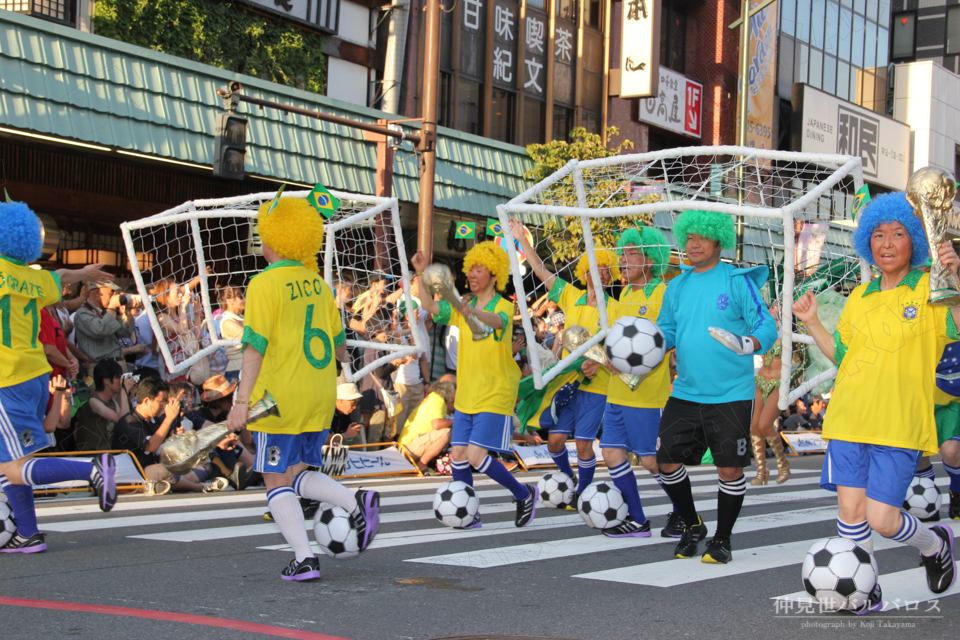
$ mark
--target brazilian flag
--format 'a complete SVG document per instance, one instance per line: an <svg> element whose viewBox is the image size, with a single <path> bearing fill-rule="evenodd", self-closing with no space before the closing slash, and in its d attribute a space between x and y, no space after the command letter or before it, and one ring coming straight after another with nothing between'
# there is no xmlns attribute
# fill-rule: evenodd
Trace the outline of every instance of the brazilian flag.
<svg viewBox="0 0 960 640"><path fill-rule="evenodd" d="M456 239L475 239L475 222L459 222L456 227L455 236Z"/></svg>
<svg viewBox="0 0 960 640"><path fill-rule="evenodd" d="M487 218L486 235L488 236L499 237L503 237L503 232L501 226L500 221L495 219L491 219Z"/></svg>
<svg viewBox="0 0 960 640"><path fill-rule="evenodd" d="M861 188L858 189L854 197L851 216L854 221L859 211L869 203L871 199L869 192L868 185L864 184Z"/></svg>
<svg viewBox="0 0 960 640"><path fill-rule="evenodd" d="M521 426L521 432L525 432L529 429L535 430L546 426L540 422L540 416L555 410L554 405L555 401L560 401L563 395L562 405L569 403L569 394L579 386L584 386L590 383L591 379L585 377L579 370L587 358L579 358L568 365L542 389L536 389L532 375L521 380L518 393L519 401L517 408L517 416ZM552 371L552 367L546 371Z"/></svg>
<svg viewBox="0 0 960 640"><path fill-rule="evenodd" d="M286 184L282 184L280 188L279 188L266 213L269 215L277 205L284 190L285 190Z"/></svg>
<svg viewBox="0 0 960 640"><path fill-rule="evenodd" d="M306 199L308 203L318 211L324 218L329 219L337 210L342 203L324 187L321 184L317 183L308 195Z"/></svg>

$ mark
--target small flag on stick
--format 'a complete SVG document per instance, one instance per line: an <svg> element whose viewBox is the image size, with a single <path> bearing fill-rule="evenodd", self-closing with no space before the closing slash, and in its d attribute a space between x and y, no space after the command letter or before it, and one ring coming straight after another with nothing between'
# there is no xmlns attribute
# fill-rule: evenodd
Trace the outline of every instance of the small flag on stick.
<svg viewBox="0 0 960 640"><path fill-rule="evenodd" d="M851 216L854 221L860 210L870 202L871 198L869 192L868 185L864 184L856 193L854 198Z"/></svg>
<svg viewBox="0 0 960 640"><path fill-rule="evenodd" d="M456 227L455 238L458 239L471 239L475 238L475 222L459 222Z"/></svg>
<svg viewBox="0 0 960 640"><path fill-rule="evenodd" d="M486 235L496 237L503 237L503 233L500 222L499 220L487 218Z"/></svg>
<svg viewBox="0 0 960 640"><path fill-rule="evenodd" d="M318 211L324 218L329 219L337 210L342 203L324 187L321 184L317 183L306 198L308 203Z"/></svg>
<svg viewBox="0 0 960 640"><path fill-rule="evenodd" d="M282 194L285 188L286 184L282 184L277 192L275 197L271 203L266 213L269 215L277 205Z"/></svg>

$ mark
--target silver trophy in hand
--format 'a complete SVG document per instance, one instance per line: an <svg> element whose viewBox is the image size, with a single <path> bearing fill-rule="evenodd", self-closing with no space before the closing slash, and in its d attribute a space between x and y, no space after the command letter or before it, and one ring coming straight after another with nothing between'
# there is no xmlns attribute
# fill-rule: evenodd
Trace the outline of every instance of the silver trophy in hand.
<svg viewBox="0 0 960 640"><path fill-rule="evenodd" d="M940 262L938 251L945 239L949 216L952 212L956 186L955 178L944 170L934 167L925 167L916 171L907 182L906 198L914 210L914 214L921 220L930 248L931 258L929 303L933 306L957 306L960 302L960 286L955 275Z"/></svg>
<svg viewBox="0 0 960 640"><path fill-rule="evenodd" d="M562 340L563 346L568 352L572 352L588 341L592 336L589 330L579 325L574 325L565 329ZM605 350L598 344L588 349L583 355L588 359L598 363L602 366L606 366L608 362ZM635 390L644 377L621 372L617 374L631 390Z"/></svg>
<svg viewBox="0 0 960 640"><path fill-rule="evenodd" d="M456 289L451 271L446 265L434 263L428 266L420 275L421 281L431 295L439 294L442 300L446 301L458 313L463 315L463 306L464 302ZM472 332L474 340L482 340L492 333L492 329L481 322L474 316L464 316L464 320Z"/></svg>

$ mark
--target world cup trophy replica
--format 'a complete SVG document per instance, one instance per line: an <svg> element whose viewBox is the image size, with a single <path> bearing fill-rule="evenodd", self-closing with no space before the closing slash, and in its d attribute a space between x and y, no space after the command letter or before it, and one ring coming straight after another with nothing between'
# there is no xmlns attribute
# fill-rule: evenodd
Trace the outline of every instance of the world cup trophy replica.
<svg viewBox="0 0 960 640"><path fill-rule="evenodd" d="M955 306L960 304L960 285L955 276L940 261L938 253L939 247L944 241L956 191L956 183L954 177L947 171L934 167L925 167L916 171L909 179L906 191L906 198L913 208L916 216L921 220L931 251L930 290L929 303L933 306Z"/></svg>
<svg viewBox="0 0 960 640"><path fill-rule="evenodd" d="M468 298L466 294L462 299L456 289L451 271L446 265L435 263L428 266L421 275L421 281L431 295L439 294L442 300L448 302L453 310L463 315L463 305L468 304L472 297ZM471 331L474 340L482 340L492 333L492 329L481 322L476 318L472 316L464 318Z"/></svg>
<svg viewBox="0 0 960 640"><path fill-rule="evenodd" d="M564 331L562 340L563 346L567 351L571 352L578 348L587 342L592 336L589 330L579 325L573 325ZM603 366L607 366L608 360L605 351L600 345L594 345L583 354L584 357L597 363ZM621 371L618 375L631 390L635 390L645 376L633 375Z"/></svg>

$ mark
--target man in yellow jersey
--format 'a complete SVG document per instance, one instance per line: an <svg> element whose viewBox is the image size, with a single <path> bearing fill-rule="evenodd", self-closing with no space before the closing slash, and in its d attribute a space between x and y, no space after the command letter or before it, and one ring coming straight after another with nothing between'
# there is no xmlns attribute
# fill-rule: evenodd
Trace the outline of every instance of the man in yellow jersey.
<svg viewBox="0 0 960 640"><path fill-rule="evenodd" d="M611 375L600 443L603 456L613 482L622 493L628 505L630 515L619 526L602 530L609 537L650 537L651 527L644 514L636 477L626 455L629 450L640 457L642 466L660 483L659 470L655 459L660 418L671 391L670 382L669 356L651 371L634 391L617 375ZM617 252L620 256L620 269L628 283L617 302L608 307L610 324L623 317L640 317L656 322L667 286L660 278L669 263L670 247L663 235L653 227L627 229L619 239ZM668 518L667 527L660 532L663 537L679 537L682 533L682 520L676 510Z"/></svg>
<svg viewBox="0 0 960 640"><path fill-rule="evenodd" d="M111 281L113 276L100 270L103 264L90 265L81 270L61 270L54 272L31 269L26 265L40 257L43 240L40 220L23 202L0 203L0 484L12 509L17 532L0 550L4 553L38 553L46 550L45 534L38 532L32 486L68 481L89 481L103 511L110 511L116 502L117 492L115 480L116 464L110 454L100 454L91 462L50 458L35 459L32 454L50 446L42 425L49 396L49 375L52 369L38 340L41 309L60 301L61 286L84 280Z"/></svg>
<svg viewBox="0 0 960 640"><path fill-rule="evenodd" d="M458 382L451 438L451 463L454 480L473 485L471 465L512 492L517 502L515 525L522 528L534 519L538 492L535 484L523 485L514 478L501 462L491 457L488 452L512 453L513 415L521 374L512 352L513 305L498 294L506 287L509 276L509 260L504 249L489 241L477 244L465 256L463 270L474 298L463 306L463 316L453 310L447 301L433 301L429 295L420 299L424 309L433 315L435 322L458 327L461 337L458 348ZM494 330L480 340L475 340L464 317L472 316ZM419 252L411 259L416 271L421 274L427 266L425 257ZM482 526L479 512L474 521L463 528L474 529Z"/></svg>
<svg viewBox="0 0 960 640"><path fill-rule="evenodd" d="M276 400L282 416L269 416L249 425L256 444L255 470L264 476L270 513L296 556L281 573L282 580L303 581L321 578L318 560L312 552L303 523L303 513L297 496L330 503L347 511L356 530L361 551L367 548L379 528L379 493L361 490L355 493L319 471L308 471L308 466L323 466L322 448L335 410L337 381L335 357L342 362L348 358L343 327L330 287L319 276L316 256L322 247L324 229L319 213L301 198L285 197L261 205L257 222L268 267L249 281L247 291L242 372L233 409L226 420L229 427L238 432L244 428L250 402L260 400L268 390Z"/></svg>
<svg viewBox="0 0 960 640"><path fill-rule="evenodd" d="M609 371L592 360L584 360L582 371L585 377L568 402L557 414L557 420L548 437L548 449L555 463L562 472L573 478L574 474L567 455L566 442L572 435L576 441L579 477L571 506L576 508L580 493L592 482L597 462L593 447L602 422L607 399L610 375ZM597 306L598 296L589 273L587 255L582 256L577 264L576 273L581 283L587 287L586 293L568 283L547 269L527 239L526 231L519 219L511 219L511 233L520 240L522 249L533 271L549 290L548 299L558 304L565 316L567 329L577 324L595 334L601 329ZM616 255L613 250L597 248L596 255L602 287L620 278ZM604 299L610 304L611 298L603 291Z"/></svg>

